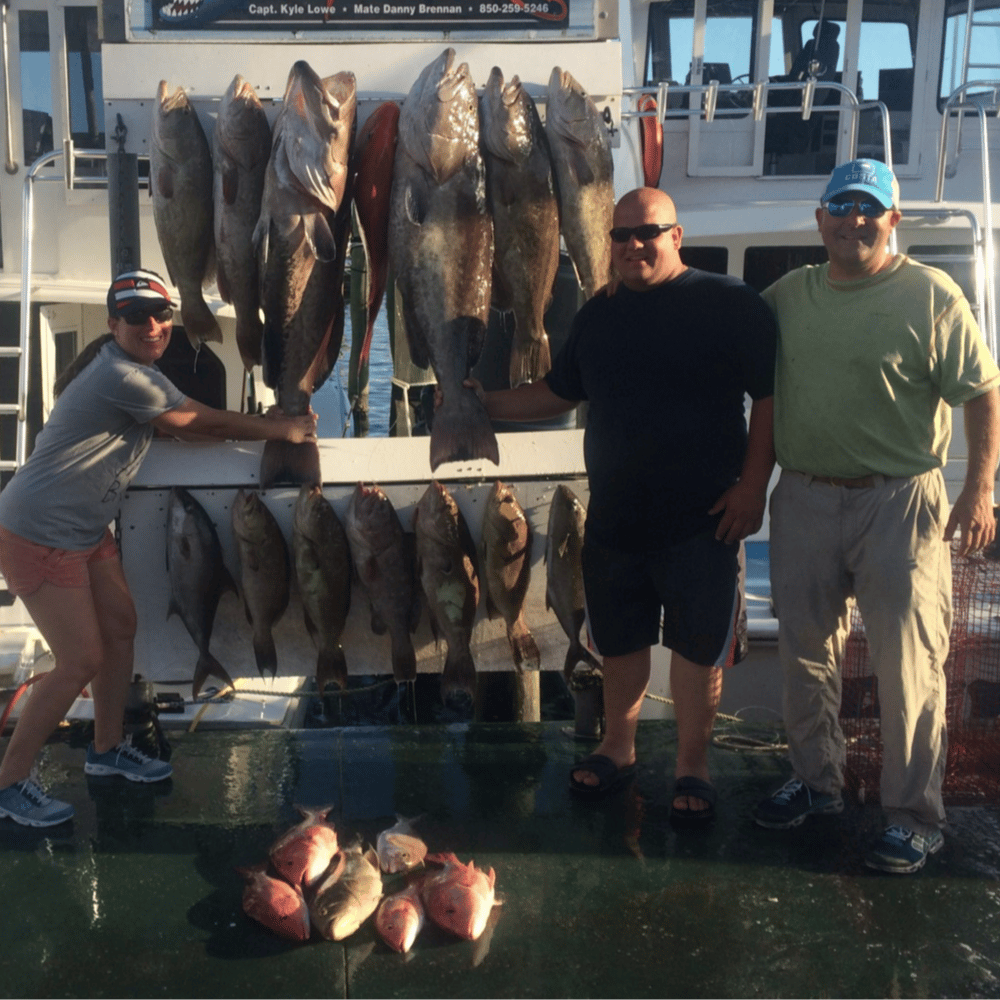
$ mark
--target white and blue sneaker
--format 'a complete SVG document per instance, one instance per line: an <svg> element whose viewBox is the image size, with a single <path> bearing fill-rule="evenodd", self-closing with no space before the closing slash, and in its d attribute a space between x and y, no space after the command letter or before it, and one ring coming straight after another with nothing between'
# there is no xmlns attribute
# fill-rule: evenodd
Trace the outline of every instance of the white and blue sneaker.
<svg viewBox="0 0 1000 1000"><path fill-rule="evenodd" d="M797 778L793 778L770 796L759 803L753 811L753 817L756 823L764 828L783 830L799 826L809 815L830 814L838 814L843 811L844 805L840 794L833 795L816 791Z"/></svg>
<svg viewBox="0 0 1000 1000"><path fill-rule="evenodd" d="M7 816L22 825L36 827L46 827L53 826L69 821L74 815L74 807L68 803L50 797L30 777L0 790L0 816Z"/></svg>
<svg viewBox="0 0 1000 1000"><path fill-rule="evenodd" d="M101 755L97 753L92 741L88 747L85 768L85 773L92 776L121 776L130 781L148 783L160 781L170 777L172 773L172 767L169 763L148 756L126 740Z"/></svg>
<svg viewBox="0 0 1000 1000"><path fill-rule="evenodd" d="M864 859L866 866L882 871L905 874L914 872L923 867L928 856L941 850L944 845L944 837L940 830L935 830L927 834L920 834L906 827L891 824L884 831L881 838L868 853Z"/></svg>

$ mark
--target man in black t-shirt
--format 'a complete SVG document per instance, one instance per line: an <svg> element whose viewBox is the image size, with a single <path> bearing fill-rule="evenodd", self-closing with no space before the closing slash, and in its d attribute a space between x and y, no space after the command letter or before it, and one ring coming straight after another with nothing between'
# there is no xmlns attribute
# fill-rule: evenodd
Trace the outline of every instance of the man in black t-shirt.
<svg viewBox="0 0 1000 1000"><path fill-rule="evenodd" d="M640 188L623 196L616 207L611 238L616 287L589 300L577 314L568 341L543 381L482 394L492 419L533 420L562 414L583 400L589 403L584 447L590 490L583 561L589 633L603 660L606 733L599 747L571 771L570 788L578 794L597 797L620 786L634 771L636 725L650 675L651 645L661 640L671 651L670 683L679 730L672 820L704 825L714 817L716 793L709 781L707 749L721 692L723 666L737 662L745 654L746 632L740 568L742 539L760 529L773 462L772 401L776 330L771 312L756 293L738 279L686 268L679 257L682 233L671 198L658 189ZM753 399L749 435L744 416L744 393Z"/></svg>

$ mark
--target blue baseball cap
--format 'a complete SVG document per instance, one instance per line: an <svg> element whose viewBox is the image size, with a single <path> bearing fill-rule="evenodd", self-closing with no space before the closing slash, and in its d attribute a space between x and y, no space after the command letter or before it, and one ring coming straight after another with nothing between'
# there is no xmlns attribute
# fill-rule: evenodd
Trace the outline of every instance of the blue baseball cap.
<svg viewBox="0 0 1000 1000"><path fill-rule="evenodd" d="M883 162L871 159L856 159L834 168L825 191L821 198L821 204L825 204L834 197L847 191L858 191L871 195L886 209L898 208L899 200L899 184L892 170Z"/></svg>

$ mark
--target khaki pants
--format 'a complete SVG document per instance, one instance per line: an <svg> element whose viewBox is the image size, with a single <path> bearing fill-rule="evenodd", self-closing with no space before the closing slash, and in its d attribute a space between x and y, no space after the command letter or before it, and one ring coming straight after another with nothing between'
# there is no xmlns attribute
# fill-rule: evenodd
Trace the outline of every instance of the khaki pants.
<svg viewBox="0 0 1000 1000"><path fill-rule="evenodd" d="M942 537L949 513L943 478L938 469L912 478L877 477L874 487L857 489L824 484L805 475L784 470L771 499L771 593L779 623L779 653L784 672L784 714L792 764L797 776L815 790L833 794L843 787L845 744L838 720L841 696L841 664L849 628L850 599L855 598L865 624L873 671L877 678L883 755L880 796L887 821L927 833L945 824L941 792L946 756L944 663L948 652L951 617L951 549Z"/></svg>

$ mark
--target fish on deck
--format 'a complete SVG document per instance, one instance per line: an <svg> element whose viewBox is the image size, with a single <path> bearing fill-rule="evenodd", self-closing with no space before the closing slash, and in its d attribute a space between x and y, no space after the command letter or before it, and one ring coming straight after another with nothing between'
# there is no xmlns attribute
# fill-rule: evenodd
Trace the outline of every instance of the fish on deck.
<svg viewBox="0 0 1000 1000"><path fill-rule="evenodd" d="M292 941L307 941L312 933L308 907L300 887L269 875L267 861L256 865L235 868L247 882L242 898L242 908L246 914L279 936Z"/></svg>
<svg viewBox="0 0 1000 1000"><path fill-rule="evenodd" d="M376 848L381 870L389 875L408 871L423 863L427 853L427 846L415 833L413 826L414 820L397 815L397 821L395 825L380 832L377 839Z"/></svg>
<svg viewBox="0 0 1000 1000"><path fill-rule="evenodd" d="M290 884L307 888L311 886L327 871L339 848L337 832L334 826L325 820L333 807L308 808L296 805L296 809L303 817L301 822L284 833L270 847L269 856L276 871Z"/></svg>

